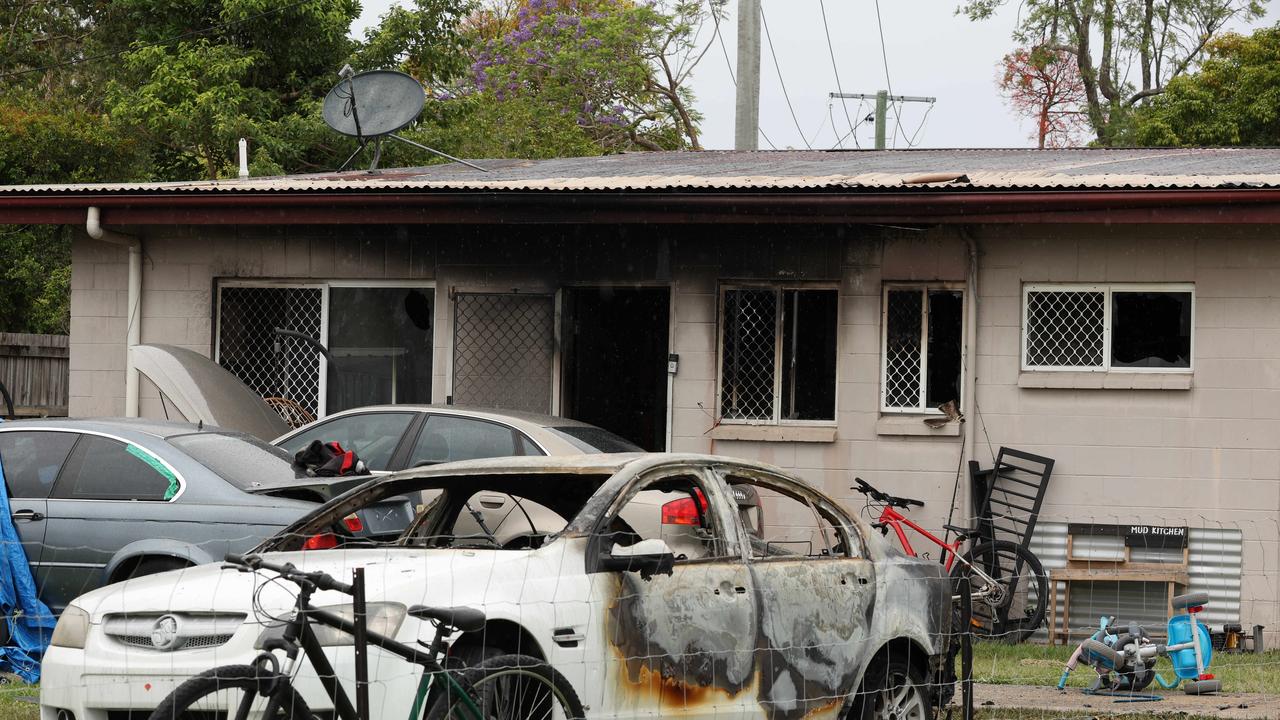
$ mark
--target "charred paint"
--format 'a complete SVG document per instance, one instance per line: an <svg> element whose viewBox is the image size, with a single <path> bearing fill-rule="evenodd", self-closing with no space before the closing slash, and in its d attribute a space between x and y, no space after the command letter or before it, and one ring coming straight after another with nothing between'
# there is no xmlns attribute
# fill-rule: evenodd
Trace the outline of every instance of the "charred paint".
<svg viewBox="0 0 1280 720"><path fill-rule="evenodd" d="M759 609L760 625L757 637L760 674L759 703L771 720L791 720L818 715L848 695L854 685L870 632L870 609L874 604L875 589L873 564L868 560L832 558L800 558L793 560L769 560L752 564Z"/></svg>
<svg viewBox="0 0 1280 720"><path fill-rule="evenodd" d="M672 576L656 576L646 582L634 574L623 574L617 579L615 596L606 616L606 633L621 665L619 680L623 690L665 710L728 703L754 683L755 605L735 591L738 583L747 583L745 566L737 562L692 564L677 568Z"/></svg>

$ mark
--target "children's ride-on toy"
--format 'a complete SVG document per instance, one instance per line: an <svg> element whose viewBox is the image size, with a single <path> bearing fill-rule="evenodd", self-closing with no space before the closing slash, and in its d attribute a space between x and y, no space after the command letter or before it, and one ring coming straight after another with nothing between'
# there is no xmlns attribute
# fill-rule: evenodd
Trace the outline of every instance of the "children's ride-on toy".
<svg viewBox="0 0 1280 720"><path fill-rule="evenodd" d="M1057 687L1063 689L1071 671L1082 661L1094 667L1099 677L1086 692L1139 692L1154 680L1167 689L1175 687L1181 682L1185 694L1208 694L1220 691L1222 685L1208 670L1212 657L1211 639L1207 627L1197 621L1196 615L1208 601L1208 593L1196 592L1174 597L1172 604L1175 609L1187 612L1169 618L1167 645L1154 644L1143 628L1132 622L1126 629L1116 628L1113 618L1102 618L1099 630L1079 645L1066 665ZM1160 656L1168 657L1175 673L1174 681L1167 681L1154 670Z"/></svg>

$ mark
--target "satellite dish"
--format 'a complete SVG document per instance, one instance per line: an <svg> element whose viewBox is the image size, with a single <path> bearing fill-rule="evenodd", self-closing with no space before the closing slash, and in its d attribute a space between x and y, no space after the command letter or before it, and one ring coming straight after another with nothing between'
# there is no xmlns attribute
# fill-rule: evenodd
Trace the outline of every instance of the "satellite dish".
<svg viewBox="0 0 1280 720"><path fill-rule="evenodd" d="M425 95L422 86L413 77L397 71L375 70L352 75L339 83L326 95L323 106L323 118L330 127L341 134L361 138L372 138L393 133L409 125L421 112L425 103Z"/></svg>
<svg viewBox="0 0 1280 720"><path fill-rule="evenodd" d="M322 115L325 122L336 132L359 139L359 147L339 169L344 170L372 141L373 147L373 158L369 171L376 170L380 159L382 138L389 137L475 169L487 172L484 168L400 136L395 133L411 124L421 112L425 103L425 94L420 82L403 72L387 70L368 71L357 74L347 64L339 73L341 81L330 90L323 103Z"/></svg>

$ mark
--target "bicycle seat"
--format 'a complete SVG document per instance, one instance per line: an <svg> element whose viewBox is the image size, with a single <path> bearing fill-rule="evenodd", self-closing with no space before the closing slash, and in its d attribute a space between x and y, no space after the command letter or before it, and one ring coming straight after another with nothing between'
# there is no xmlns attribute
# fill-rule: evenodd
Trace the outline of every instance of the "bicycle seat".
<svg viewBox="0 0 1280 720"><path fill-rule="evenodd" d="M944 523L943 528L948 531L955 534L959 538L963 539L977 534L980 532L976 529L957 526Z"/></svg>
<svg viewBox="0 0 1280 720"><path fill-rule="evenodd" d="M483 611L467 607L434 607L419 605L414 605L407 609L408 616L423 620L428 619L435 620L447 626L455 628L463 632L472 632L482 630L486 621L486 615Z"/></svg>

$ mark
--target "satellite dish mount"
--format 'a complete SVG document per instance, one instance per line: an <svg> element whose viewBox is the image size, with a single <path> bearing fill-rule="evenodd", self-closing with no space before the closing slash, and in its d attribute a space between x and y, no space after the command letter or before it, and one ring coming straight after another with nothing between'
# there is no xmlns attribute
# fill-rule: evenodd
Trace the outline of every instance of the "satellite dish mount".
<svg viewBox="0 0 1280 720"><path fill-rule="evenodd" d="M409 75L397 71L379 70L356 73L346 64L339 73L340 82L331 89L324 99L323 114L325 122L337 132L357 139L359 146L338 170L345 170L358 155L372 145L372 159L369 172L377 170L381 157L383 138L391 138L486 173L485 168L395 134L415 120L425 105L425 94L420 83Z"/></svg>

